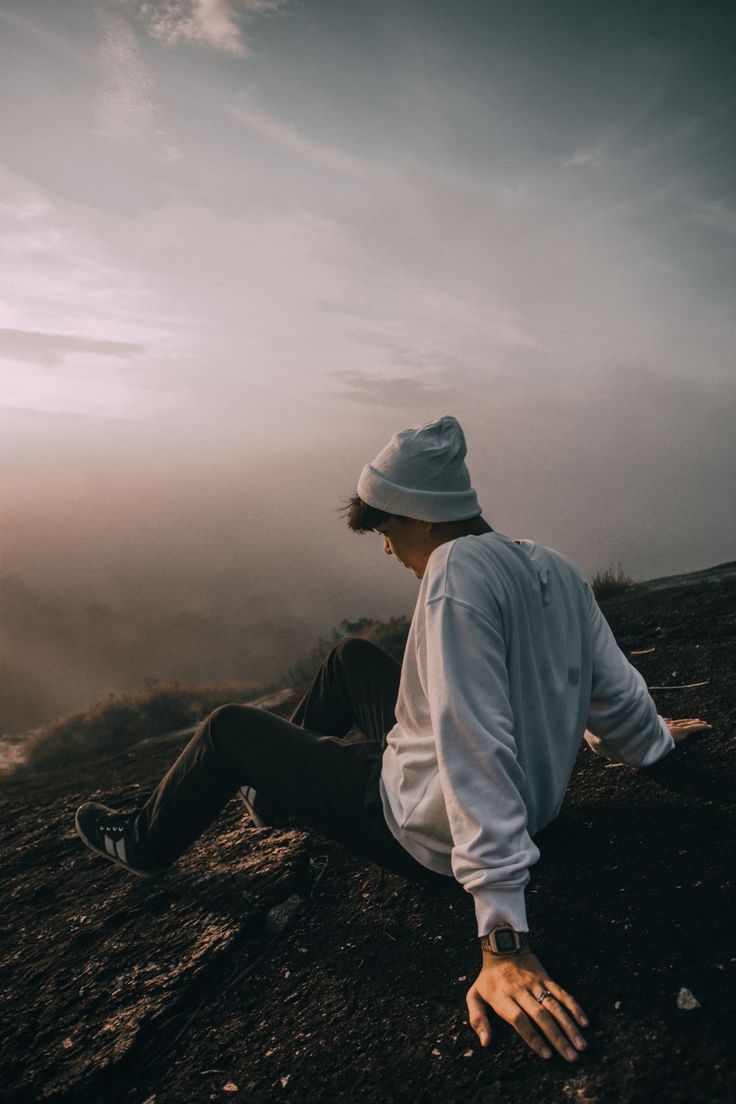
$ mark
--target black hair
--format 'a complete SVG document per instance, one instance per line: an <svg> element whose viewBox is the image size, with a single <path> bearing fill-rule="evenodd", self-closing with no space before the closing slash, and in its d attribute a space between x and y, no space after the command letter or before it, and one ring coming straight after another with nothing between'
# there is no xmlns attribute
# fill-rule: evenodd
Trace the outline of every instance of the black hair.
<svg viewBox="0 0 736 1104"><path fill-rule="evenodd" d="M371 506L363 501L358 495L354 495L343 507L342 512L350 529L358 533L363 533L375 531L377 526L384 522L393 515L389 513Z"/></svg>

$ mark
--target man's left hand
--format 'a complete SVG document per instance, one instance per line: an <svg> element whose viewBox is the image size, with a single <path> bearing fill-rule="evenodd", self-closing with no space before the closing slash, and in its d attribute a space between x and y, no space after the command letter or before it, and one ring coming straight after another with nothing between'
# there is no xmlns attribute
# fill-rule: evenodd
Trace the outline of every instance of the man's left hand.
<svg viewBox="0 0 736 1104"><path fill-rule="evenodd" d="M712 730L712 726L707 722L703 721L699 718L686 718L674 720L668 717L663 718L668 727L676 745L681 743L690 736L706 731Z"/></svg>
<svg viewBox="0 0 736 1104"><path fill-rule="evenodd" d="M490 1005L498 1015L510 1023L534 1052L545 1058L553 1056L548 1042L568 1061L575 1061L586 1045L577 1025L588 1026L587 1017L572 996L550 978L535 955L529 952L524 954L505 957L496 957L483 953L483 968L466 996L471 1025L485 1048L490 1044L492 1031L486 1005ZM546 988L552 994L540 1004L536 999Z"/></svg>

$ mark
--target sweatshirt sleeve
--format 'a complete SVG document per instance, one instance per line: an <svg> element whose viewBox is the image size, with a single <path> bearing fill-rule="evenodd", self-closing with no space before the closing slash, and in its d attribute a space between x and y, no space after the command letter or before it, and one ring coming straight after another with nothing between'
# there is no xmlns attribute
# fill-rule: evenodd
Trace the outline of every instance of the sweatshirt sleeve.
<svg viewBox="0 0 736 1104"><path fill-rule="evenodd" d="M514 734L514 721L510 704L504 640L501 629L473 607L446 595L427 604L426 612L426 686L437 753L439 775L453 840L451 859L454 877L473 895L479 935L487 934L497 924L508 923L521 932L528 930L524 893L529 877L528 869L540 856L528 832L524 795L526 779L518 760Z"/></svg>
<svg viewBox="0 0 736 1104"><path fill-rule="evenodd" d="M612 761L640 768L653 764L674 748L675 744L666 722L658 714L643 677L628 661L619 646L589 587L588 596L592 626L592 690L585 739L593 752Z"/></svg>

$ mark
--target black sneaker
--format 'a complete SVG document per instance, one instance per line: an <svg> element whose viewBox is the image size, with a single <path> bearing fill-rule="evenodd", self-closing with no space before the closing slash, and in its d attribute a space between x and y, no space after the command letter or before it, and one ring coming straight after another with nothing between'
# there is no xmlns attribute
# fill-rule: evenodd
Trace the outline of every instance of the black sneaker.
<svg viewBox="0 0 736 1104"><path fill-rule="evenodd" d="M76 812L75 820L76 830L87 847L114 863L123 867L139 877L152 877L160 873L163 867L146 867L140 848L136 847L133 840L132 825L134 818L133 814L122 814L101 804L88 802L81 805Z"/></svg>
<svg viewBox="0 0 736 1104"><path fill-rule="evenodd" d="M252 787L242 786L239 790L240 797L246 807L254 826L259 828L270 827L286 827L289 823L289 819L280 814L271 804Z"/></svg>

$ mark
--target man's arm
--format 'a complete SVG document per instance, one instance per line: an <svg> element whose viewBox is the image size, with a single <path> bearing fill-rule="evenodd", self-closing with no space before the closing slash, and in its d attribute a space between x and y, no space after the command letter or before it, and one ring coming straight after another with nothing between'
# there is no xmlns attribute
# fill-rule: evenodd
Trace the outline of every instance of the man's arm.
<svg viewBox="0 0 736 1104"><path fill-rule="evenodd" d="M523 933L528 929L523 891L529 877L528 868L540 855L528 832L524 796L525 779L516 754L502 629L479 611L445 596L428 604L426 626L426 669L423 673L436 742L440 778L453 840L452 864L455 877L473 895L479 935L484 935L497 925L506 924ZM575 999L551 979L531 949L522 954L503 956L482 951L482 968L466 998L470 1021L483 1046L488 1046L492 1037L487 1004L511 1025L540 1057L551 1058L550 1045L571 1062L586 1045L579 1031L588 1021Z"/></svg>
<svg viewBox="0 0 736 1104"><path fill-rule="evenodd" d="M592 687L585 739L593 752L610 760L639 768L653 764L674 748L675 741L664 719L659 716L642 675L627 660L620 648L590 589L586 584L592 635Z"/></svg>
<svg viewBox="0 0 736 1104"><path fill-rule="evenodd" d="M698 718L673 719L659 716L643 677L629 662L617 645L615 638L598 605L587 582L586 591L591 619L593 672L592 695L585 740L593 752L611 761L640 768L654 765L691 735L711 729L711 725Z"/></svg>

